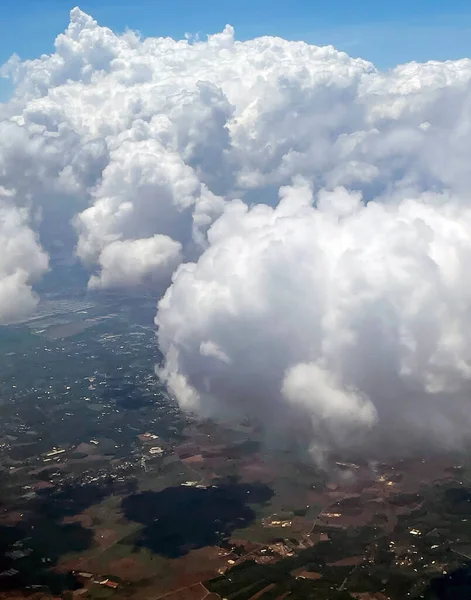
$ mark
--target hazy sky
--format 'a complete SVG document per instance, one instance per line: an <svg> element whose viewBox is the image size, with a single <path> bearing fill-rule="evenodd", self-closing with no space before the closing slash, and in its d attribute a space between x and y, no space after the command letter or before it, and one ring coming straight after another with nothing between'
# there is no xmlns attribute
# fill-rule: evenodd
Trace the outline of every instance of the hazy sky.
<svg viewBox="0 0 471 600"><path fill-rule="evenodd" d="M261 35L278 35L288 39L299 39L318 44L332 43L341 49L372 61L384 68L409 60L454 59L470 54L471 6L468 0L399 0L392 2L373 0L338 0L334 2L297 0L240 0L238 2L223 0L138 0L84 0L77 5L104 25L116 30L123 30L127 27L139 30L145 35L181 37L187 32L213 33L223 29L226 23L234 25L238 40ZM14 51L24 58L33 57L45 52L50 52L55 35L67 27L70 11L77 3L72 0L22 0L7 3L3 10L0 28L0 62L4 62Z"/></svg>
<svg viewBox="0 0 471 600"><path fill-rule="evenodd" d="M359 56L373 62L380 68L388 68L404 62L455 59L471 55L471 6L468 0L422 0L389 2L373 0L339 0L335 2L296 0L288 2L280 0L241 0L237 2L224 0L133 0L84 0L77 5L104 25L118 32L129 28L138 30L145 36L169 36L180 39L187 33L204 35L222 30L227 23L235 26L237 39L242 40L262 35L275 35L294 40L301 39L310 43L322 45L331 44L353 56ZM67 27L70 11L77 3L73 0L23 0L9 3L3 12L0 27L0 65L15 52L22 58L32 58L52 51L54 37ZM0 101L4 101L12 90L8 81L0 79Z"/></svg>

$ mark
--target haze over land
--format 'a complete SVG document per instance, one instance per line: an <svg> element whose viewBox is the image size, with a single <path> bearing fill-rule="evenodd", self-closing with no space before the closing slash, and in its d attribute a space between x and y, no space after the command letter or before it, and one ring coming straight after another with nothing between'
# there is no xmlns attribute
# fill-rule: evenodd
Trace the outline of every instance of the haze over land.
<svg viewBox="0 0 471 600"><path fill-rule="evenodd" d="M448 450L467 442L470 429L471 347L469 261L471 254L470 156L471 146L471 60L401 65L388 73L333 49L268 37L237 43L232 27L205 39L141 38L131 31L119 36L75 8L67 31L56 38L54 54L25 62L14 56L2 70L15 81L14 97L0 108L0 322L7 323L34 310L37 299L33 287L57 256L77 256L89 270L91 290L150 288L160 301L156 319L159 346L165 359L160 372L183 408L211 417L257 417L273 432L282 432L300 417L311 427L312 450L319 459L330 449L366 446L373 458L378 437L397 453L416 446Z"/></svg>

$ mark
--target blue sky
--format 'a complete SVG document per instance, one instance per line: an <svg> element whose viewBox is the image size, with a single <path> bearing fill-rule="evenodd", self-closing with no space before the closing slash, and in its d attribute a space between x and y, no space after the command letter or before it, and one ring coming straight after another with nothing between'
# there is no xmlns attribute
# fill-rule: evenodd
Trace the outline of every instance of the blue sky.
<svg viewBox="0 0 471 600"><path fill-rule="evenodd" d="M77 4L101 23L119 31L128 27L139 30L145 35L167 35L180 38L187 32L204 34L220 31L227 22L235 26L237 39L244 39L260 35L277 35L290 39L300 39L320 45L330 43L354 56L360 56L372 61L380 68L387 68L408 60L453 59L471 55L471 0L333 0L329 2L316 0L84 0ZM14 52L25 58L34 57L52 50L55 36L67 26L69 12L78 2L68 0L9 0L3 5L0 26L0 65ZM4 81L0 86L0 100L8 91Z"/></svg>

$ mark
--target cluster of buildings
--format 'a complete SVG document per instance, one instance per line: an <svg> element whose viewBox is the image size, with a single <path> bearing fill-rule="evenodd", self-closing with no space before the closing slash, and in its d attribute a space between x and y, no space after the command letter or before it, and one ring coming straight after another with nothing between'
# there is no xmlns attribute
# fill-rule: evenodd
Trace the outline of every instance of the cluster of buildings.
<svg viewBox="0 0 471 600"><path fill-rule="evenodd" d="M96 575L92 573L84 571L73 571L73 575L75 575L80 582L85 586L79 590L80 594L81 595L89 591L90 587L94 584L108 588L114 589L114 590L120 587L120 583L114 579L104 576L100 575Z"/></svg>

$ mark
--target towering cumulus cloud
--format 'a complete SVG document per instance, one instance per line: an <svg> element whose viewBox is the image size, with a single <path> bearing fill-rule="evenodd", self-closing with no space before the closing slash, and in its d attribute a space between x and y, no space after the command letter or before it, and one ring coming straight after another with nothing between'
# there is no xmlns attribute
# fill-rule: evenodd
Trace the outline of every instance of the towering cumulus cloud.
<svg viewBox="0 0 471 600"><path fill-rule="evenodd" d="M379 434L389 450L403 450L406 443L458 445L470 434L469 393L471 386L471 286L466 275L471 254L471 207L443 194L425 193L398 201L364 203L360 192L351 192L342 187L314 194L308 181L299 179L292 186L281 188L279 204L275 208L259 205L249 208L243 202L233 202L209 231L209 247L196 264L182 265L174 276L174 282L158 306L159 342L166 358L163 374L183 407L219 417L251 415L270 425L291 424L288 413L310 421L317 450L375 445Z"/></svg>
<svg viewBox="0 0 471 600"><path fill-rule="evenodd" d="M54 54L25 62L14 56L2 69L16 84L12 99L0 107L0 239L8 250L0 260L0 321L6 322L35 305L34 282L48 267L47 254L73 253L90 269L90 289L141 287L167 291L160 301L156 320L163 361L161 372L182 406L199 414L224 418L250 415L277 432L303 422L319 455L331 449L370 447L379 436L397 450L413 443L449 447L465 442L471 430L470 286L467 274L471 244L471 61L411 63L382 74L370 63L333 49L268 37L238 43L230 26L206 39L141 38L131 31L118 35L75 8L68 29L56 39Z"/></svg>

